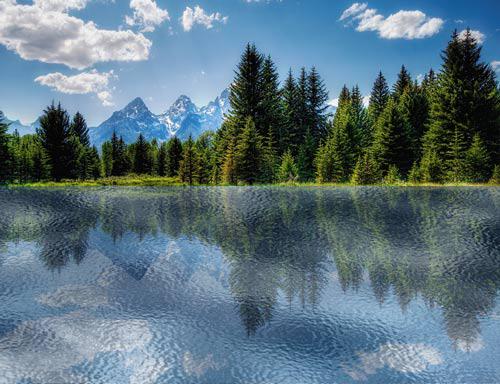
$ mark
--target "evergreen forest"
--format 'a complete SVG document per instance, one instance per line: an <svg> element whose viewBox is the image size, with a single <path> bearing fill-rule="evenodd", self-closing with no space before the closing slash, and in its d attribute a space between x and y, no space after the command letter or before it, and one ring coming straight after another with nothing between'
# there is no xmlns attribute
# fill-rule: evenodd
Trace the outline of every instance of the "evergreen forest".
<svg viewBox="0 0 500 384"><path fill-rule="evenodd" d="M357 185L411 183L500 183L500 91L494 70L481 59L481 47L469 31L462 36L455 32L442 54L442 68L436 73L432 69L419 81L413 77L403 65L392 87L381 72L377 75L366 107L359 87L344 85L338 97L338 105L334 114L329 113L329 95L317 68L302 68L297 75L290 71L284 80L280 81L276 66L271 57L263 54L252 43L246 46L235 71L235 77L230 88L230 111L219 130L203 133L200 137L182 142L174 137L165 142L148 141L140 134L134 143L128 144L115 133L99 149L91 145L86 119L79 112L72 116L59 104L53 103L44 110L36 134L21 136L16 132L9 134L4 119L0 114L0 183L19 184L43 181L94 180L106 177L124 177L132 174L167 177L185 184L246 185L295 182L300 183L351 183Z"/></svg>

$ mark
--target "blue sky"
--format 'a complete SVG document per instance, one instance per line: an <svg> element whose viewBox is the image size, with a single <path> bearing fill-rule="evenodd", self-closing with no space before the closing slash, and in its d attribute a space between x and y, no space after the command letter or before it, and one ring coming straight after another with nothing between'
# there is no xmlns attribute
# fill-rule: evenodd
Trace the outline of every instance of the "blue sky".
<svg viewBox="0 0 500 384"><path fill-rule="evenodd" d="M462 30L468 26L477 32L483 43L483 59L491 64L500 61L500 2L496 0L392 1L375 0L356 4L352 1L314 0L86 0L0 0L0 108L10 118L19 118L24 122L32 122L51 100L61 101L70 112L82 111L91 125L98 124L137 96L141 96L154 113L163 112L181 93L190 96L196 104L202 105L215 98L230 82L241 52L247 42L254 42L262 52L272 54L283 77L290 67L296 71L302 66L316 66L323 77L332 99L336 98L341 86L359 84L364 94L368 94L377 72L381 70L392 83L401 65L405 64L414 76L425 73L430 67L440 68L440 54L454 29Z"/></svg>

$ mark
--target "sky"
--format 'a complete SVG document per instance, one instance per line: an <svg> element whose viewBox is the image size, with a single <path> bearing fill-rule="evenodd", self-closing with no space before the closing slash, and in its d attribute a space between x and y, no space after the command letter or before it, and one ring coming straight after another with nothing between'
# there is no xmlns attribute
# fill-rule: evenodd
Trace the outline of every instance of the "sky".
<svg viewBox="0 0 500 384"><path fill-rule="evenodd" d="M162 113L183 93L201 107L221 93L230 83L244 46L249 42L255 43L260 51L273 57L282 79L290 68L297 73L302 66L317 68L325 83L333 103L343 85L359 85L364 95L368 95L378 71L382 71L390 83L394 81L401 65L405 64L414 77L421 77L430 67L439 70L441 63L440 54L455 29L461 31L469 27L483 46L483 59L500 72L500 0L467 1L463 0L372 0L365 2L338 0L28 0L0 0L0 108L9 119L19 119L24 123L33 122L51 101L59 101L71 113L81 110L90 125L97 125L136 97L141 97L153 113Z"/></svg>

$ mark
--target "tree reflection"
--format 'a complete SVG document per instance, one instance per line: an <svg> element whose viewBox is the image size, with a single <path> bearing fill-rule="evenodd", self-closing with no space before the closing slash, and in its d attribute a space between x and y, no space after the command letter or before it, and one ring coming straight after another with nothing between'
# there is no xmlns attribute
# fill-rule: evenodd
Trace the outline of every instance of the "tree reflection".
<svg viewBox="0 0 500 384"><path fill-rule="evenodd" d="M59 269L71 260L77 263L82 261L87 251L90 233L93 229L108 234L116 242L128 233L133 233L140 239L162 233L173 239L181 237L198 239L208 244L217 246L223 253L230 270L229 287L243 325L248 335L254 334L262 326L270 322L281 295L290 305L296 304L314 310L320 303L331 272L336 270L342 290L357 290L367 278L378 303L382 306L391 293L395 295L403 312L415 298L420 297L431 307L442 307L445 329L455 347L468 350L480 337L479 318L493 309L500 282L500 196L497 189L434 189L366 188L340 189L318 188L201 188L149 188L77 190L1 190L0 205L5 208L0 226L0 243L23 240L36 242L40 248L40 256L49 269Z"/></svg>

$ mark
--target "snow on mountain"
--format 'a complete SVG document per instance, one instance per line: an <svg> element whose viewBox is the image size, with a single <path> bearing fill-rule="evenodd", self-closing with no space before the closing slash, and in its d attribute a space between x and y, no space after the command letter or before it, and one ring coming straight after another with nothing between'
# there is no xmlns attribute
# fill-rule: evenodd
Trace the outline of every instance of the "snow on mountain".
<svg viewBox="0 0 500 384"><path fill-rule="evenodd" d="M28 134L32 134L36 133L36 128L38 128L39 124L38 118L35 122L34 122L28 125L26 125L22 124L19 120L11 120L5 116L3 121L4 123L9 125L8 132L13 134L16 129L21 137L22 136Z"/></svg>
<svg viewBox="0 0 500 384"><path fill-rule="evenodd" d="M159 141L164 141L176 135L183 141L191 135L194 139L207 130L217 130L222 123L224 115L229 111L229 90L224 90L220 96L206 106L199 108L193 103L189 97L182 95L162 114L156 115L151 112L140 98L136 98L123 109L114 113L111 117L96 128L90 128L91 141L100 148L104 141L109 140L114 131L128 143L133 143L141 132L148 141L155 138Z"/></svg>

